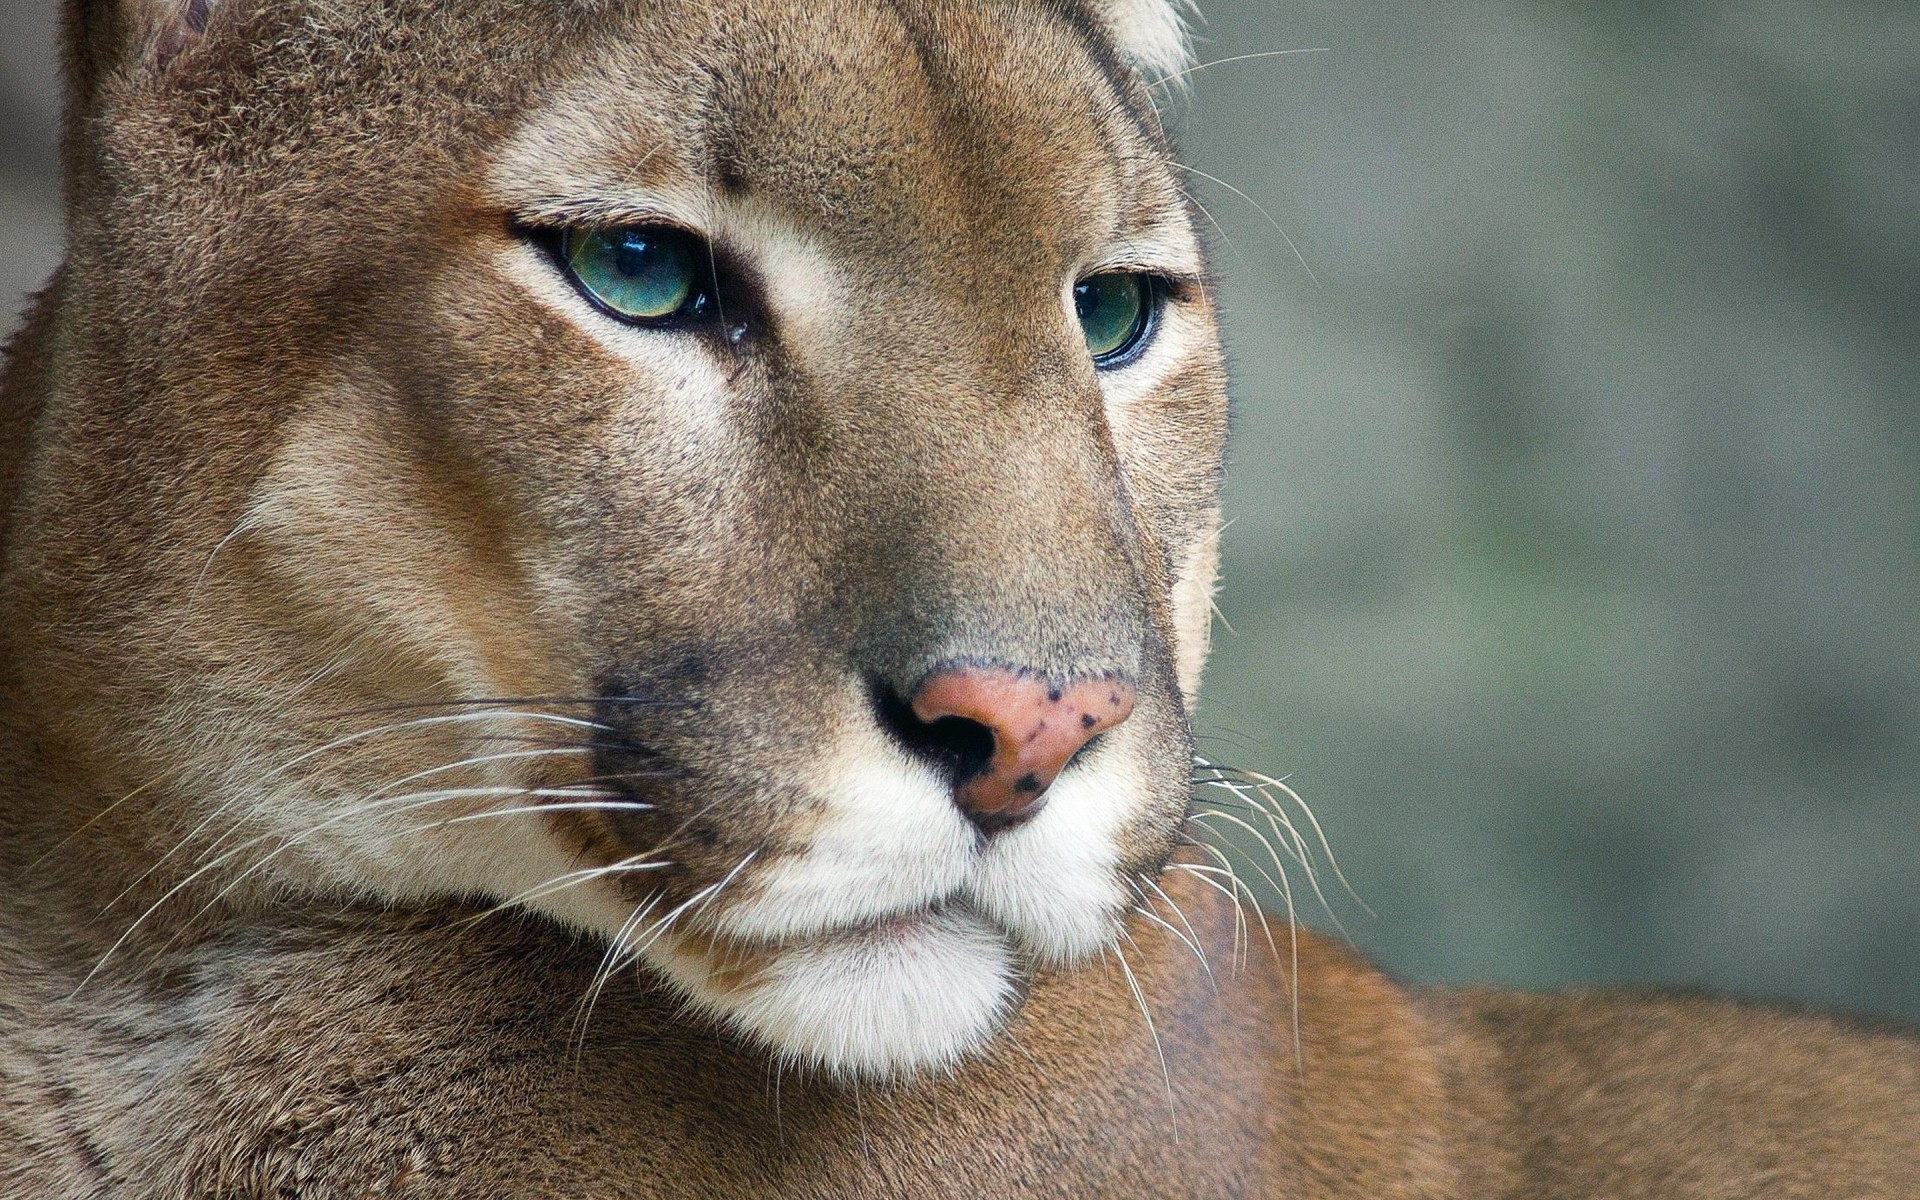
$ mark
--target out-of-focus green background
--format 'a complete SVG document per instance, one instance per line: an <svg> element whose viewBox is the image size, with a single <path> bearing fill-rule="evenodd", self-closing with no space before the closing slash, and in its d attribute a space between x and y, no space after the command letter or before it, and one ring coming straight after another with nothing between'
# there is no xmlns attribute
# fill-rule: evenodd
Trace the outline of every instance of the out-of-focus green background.
<svg viewBox="0 0 1920 1200"><path fill-rule="evenodd" d="M1176 113L1195 194L1215 220L1238 412L1222 615L1202 724L1210 756L1287 776L1316 810L1369 915L1333 896L1356 942L1408 977L1537 985L1627 981L1688 983L1920 1018L1920 7L1909 0L1688 4L1526 0L1222 2L1206 4L1201 60L1308 49L1203 68ZM50 3L0 3L0 300L10 312L56 261Z"/></svg>

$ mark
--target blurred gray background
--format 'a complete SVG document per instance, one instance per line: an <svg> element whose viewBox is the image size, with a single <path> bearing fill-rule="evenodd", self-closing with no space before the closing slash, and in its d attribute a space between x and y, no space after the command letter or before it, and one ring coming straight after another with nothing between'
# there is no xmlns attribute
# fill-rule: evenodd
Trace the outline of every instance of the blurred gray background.
<svg viewBox="0 0 1920 1200"><path fill-rule="evenodd" d="M1308 49L1205 67L1174 114L1195 194L1215 220L1238 412L1222 615L1202 723L1208 756L1287 777L1313 806L1371 915L1329 893L1353 940L1403 976L1540 986L1628 981L1682 983L1920 1018L1920 8L1908 1L1668 5L1584 0L1294 0L1214 3L1200 31L1200 60ZM51 3L5 0L0 14L0 297L6 324L58 259Z"/></svg>

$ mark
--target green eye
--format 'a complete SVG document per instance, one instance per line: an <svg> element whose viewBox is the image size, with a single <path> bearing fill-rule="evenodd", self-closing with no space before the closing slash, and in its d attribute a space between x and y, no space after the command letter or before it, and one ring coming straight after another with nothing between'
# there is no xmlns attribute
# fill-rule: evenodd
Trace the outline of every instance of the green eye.
<svg viewBox="0 0 1920 1200"><path fill-rule="evenodd" d="M1147 276L1129 272L1111 272L1088 277L1073 286L1073 296L1076 313L1096 365L1102 367L1117 365L1143 342L1152 316L1153 288Z"/></svg>
<svg viewBox="0 0 1920 1200"><path fill-rule="evenodd" d="M576 282L595 301L617 317L637 323L655 323L699 314L709 302L710 290L706 284L706 254L703 244L687 233L666 226L633 226L605 228L569 228L561 235L561 259Z"/></svg>

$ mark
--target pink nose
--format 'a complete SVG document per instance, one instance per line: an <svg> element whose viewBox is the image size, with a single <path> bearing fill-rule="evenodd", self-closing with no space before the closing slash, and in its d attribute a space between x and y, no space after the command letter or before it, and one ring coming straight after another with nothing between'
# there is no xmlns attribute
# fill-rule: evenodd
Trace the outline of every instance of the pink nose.
<svg viewBox="0 0 1920 1200"><path fill-rule="evenodd" d="M1100 678L1060 683L1013 669L994 667L955 667L935 672L922 682L909 702L915 717L928 725L953 717L976 723L991 733L993 748L987 763L955 783L955 802L978 826L989 832L1025 819L1040 810L1047 789L1074 754L1096 735L1125 721L1134 708L1135 692L1131 684L1116 679Z"/></svg>

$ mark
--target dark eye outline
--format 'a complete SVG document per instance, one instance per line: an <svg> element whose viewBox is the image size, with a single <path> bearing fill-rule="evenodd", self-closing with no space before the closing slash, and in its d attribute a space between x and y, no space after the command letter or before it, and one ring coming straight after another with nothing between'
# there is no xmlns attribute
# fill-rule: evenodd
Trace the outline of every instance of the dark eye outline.
<svg viewBox="0 0 1920 1200"><path fill-rule="evenodd" d="M719 290L713 267L714 257L711 245L702 237L679 226L662 222L641 222L602 226L583 224L549 225L517 225L516 232L543 250L563 277L588 304L611 319L631 328L678 330L702 329L717 323L720 313ZM609 305L589 287L573 268L569 254L571 238L588 234L629 230L684 239L690 244L696 277L687 297L676 311L654 318L625 313Z"/></svg>
<svg viewBox="0 0 1920 1200"><path fill-rule="evenodd" d="M1140 319L1124 344L1112 351L1091 357L1097 371L1112 371L1130 365L1143 356L1158 330L1164 306L1173 285L1171 279L1146 271L1119 269L1108 269L1094 272L1076 279L1073 285L1075 289L1099 277L1113 275L1129 276L1140 281L1145 293ZM1073 307L1075 325L1080 326L1076 303ZM1074 297L1070 288L1069 299Z"/></svg>

